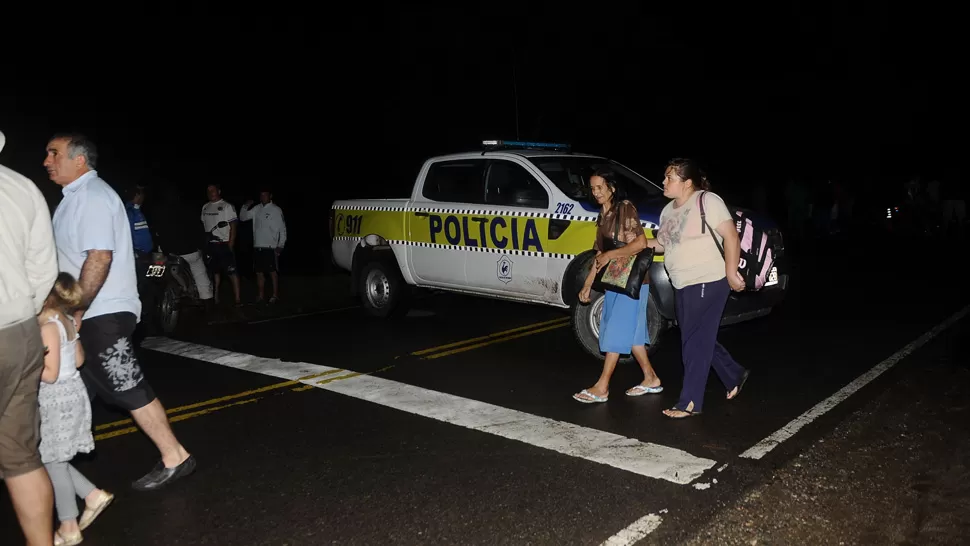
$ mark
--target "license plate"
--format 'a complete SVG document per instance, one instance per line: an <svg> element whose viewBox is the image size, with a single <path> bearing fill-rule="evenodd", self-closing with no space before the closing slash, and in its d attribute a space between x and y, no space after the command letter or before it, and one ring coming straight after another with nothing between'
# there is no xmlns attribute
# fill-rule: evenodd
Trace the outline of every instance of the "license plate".
<svg viewBox="0 0 970 546"><path fill-rule="evenodd" d="M146 272L146 277L161 277L165 274L166 267L165 265L150 265Z"/></svg>
<svg viewBox="0 0 970 546"><path fill-rule="evenodd" d="M778 284L778 276L777 267L772 267L772 269L770 270L767 282L766 281L765 286L770 286Z"/></svg>

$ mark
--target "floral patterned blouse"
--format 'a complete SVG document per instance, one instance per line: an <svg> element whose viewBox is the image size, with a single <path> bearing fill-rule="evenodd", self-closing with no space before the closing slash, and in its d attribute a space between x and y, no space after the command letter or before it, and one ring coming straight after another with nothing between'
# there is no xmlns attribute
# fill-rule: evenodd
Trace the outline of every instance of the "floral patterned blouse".
<svg viewBox="0 0 970 546"><path fill-rule="evenodd" d="M630 201L625 200L617 205L613 205L605 215L601 214L597 222L598 229L594 245L594 249L601 252L612 248L613 233L616 226L616 219L619 214L619 232L616 238L622 243L630 243L644 232L637 210ZM646 275L644 284L648 284L650 275Z"/></svg>
<svg viewBox="0 0 970 546"><path fill-rule="evenodd" d="M640 223L640 216L637 212L637 208L630 201L624 201L618 205L612 206L607 214L601 214L597 222L596 241L593 245L594 249L602 252L613 247L613 230L616 226L616 215L620 214L620 231L616 237L621 243L631 243L638 237L643 234L643 227Z"/></svg>

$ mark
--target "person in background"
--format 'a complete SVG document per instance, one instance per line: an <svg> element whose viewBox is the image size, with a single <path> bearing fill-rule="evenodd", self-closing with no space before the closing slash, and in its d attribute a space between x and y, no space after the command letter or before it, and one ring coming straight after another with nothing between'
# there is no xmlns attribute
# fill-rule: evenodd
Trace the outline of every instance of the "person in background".
<svg viewBox="0 0 970 546"><path fill-rule="evenodd" d="M145 200L145 190L143 186L135 185L131 192L131 198L125 205L132 233L132 238L134 249L137 253L150 254L154 248L154 244L151 232L149 228L148 222L142 210L141 210Z"/></svg>
<svg viewBox="0 0 970 546"><path fill-rule="evenodd" d="M33 181L0 164L0 476L5 482L28 546L51 546L53 542L53 493L51 481L40 456L39 386L44 366L44 348L37 316L58 275L57 255L48 205ZM5 136L0 132L0 151L5 146Z"/></svg>
<svg viewBox="0 0 970 546"><path fill-rule="evenodd" d="M785 197L787 204L787 211L788 230L793 238L801 242L805 234L806 223L810 215L810 202L808 192L803 179L797 179L790 177L787 182L785 188Z"/></svg>
<svg viewBox="0 0 970 546"><path fill-rule="evenodd" d="M258 303L263 301L265 289L265 274L269 272L272 282L272 296L269 300L270 304L278 302L279 294L278 258L282 251L286 242L286 227L284 218L281 208L272 201L272 192L263 190L260 195L260 204L250 208L254 204L252 200L247 201L240 210L240 221L253 221L254 269L257 277L258 295Z"/></svg>
<svg viewBox="0 0 970 546"><path fill-rule="evenodd" d="M74 320L85 332L81 340L87 359L80 373L92 396L99 395L109 403L130 412L133 419L154 443L161 457L152 470L132 484L133 489L141 491L155 490L194 473L197 461L179 442L173 432L163 406L145 377L136 354L133 339L142 306L138 295L133 243L124 206L118 195L96 172L97 151L94 143L81 134L58 134L48 142L46 158L43 163L51 180L62 187L63 199L54 213L53 222L59 268L76 278L83 292L83 300Z"/></svg>
<svg viewBox="0 0 970 546"><path fill-rule="evenodd" d="M831 179L819 179L815 181L812 212L813 212L813 224L815 232L815 236L825 240L831 233L833 213L835 202L835 196Z"/></svg>
<svg viewBox="0 0 970 546"><path fill-rule="evenodd" d="M966 235L966 198L967 192L959 171L954 168L948 168L945 173L942 181L940 195L943 230L944 236L954 236L962 240Z"/></svg>
<svg viewBox="0 0 970 546"><path fill-rule="evenodd" d="M235 256L236 233L238 220L234 207L223 199L221 195L221 189L218 185L212 184L207 187L207 194L209 201L203 207L201 213L201 220L208 238L206 252L214 278L214 294L215 304L219 304L219 298L222 272L228 275L233 288L236 306L241 307L240 287ZM222 220L227 223L227 227L217 227Z"/></svg>
<svg viewBox="0 0 970 546"><path fill-rule="evenodd" d="M145 186L136 185L127 190L128 198L125 204L125 208L130 228L135 260L138 292L142 300L142 310L146 314L146 318L152 316L151 310L156 308L156 292L150 280L146 277L148 270L152 263L152 253L154 249L154 242L148 222L143 210L146 196Z"/></svg>

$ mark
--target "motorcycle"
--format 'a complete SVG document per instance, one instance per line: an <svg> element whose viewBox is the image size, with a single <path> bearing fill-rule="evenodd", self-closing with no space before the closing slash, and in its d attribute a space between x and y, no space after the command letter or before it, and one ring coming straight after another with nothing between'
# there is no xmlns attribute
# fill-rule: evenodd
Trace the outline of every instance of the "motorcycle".
<svg viewBox="0 0 970 546"><path fill-rule="evenodd" d="M189 306L196 307L204 307L204 301L200 299L197 284L187 261L177 254L162 252L160 247L158 252L136 256L136 260L139 264L139 289L142 299L142 321L150 331L162 333L166 335L172 334L178 326L183 309ZM227 222L221 221L207 234L210 238L214 230L228 226Z"/></svg>

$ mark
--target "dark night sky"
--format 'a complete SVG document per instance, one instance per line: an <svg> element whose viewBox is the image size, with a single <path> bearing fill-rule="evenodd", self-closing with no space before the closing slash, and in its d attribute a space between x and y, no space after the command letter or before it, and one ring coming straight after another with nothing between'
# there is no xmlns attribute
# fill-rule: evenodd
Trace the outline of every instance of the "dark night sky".
<svg viewBox="0 0 970 546"><path fill-rule="evenodd" d="M514 65L521 138L572 142L577 150L610 155L659 181L664 161L674 155L695 155L708 161L719 187L740 193L754 181L779 186L792 174L834 176L880 183L924 165L954 160L967 118L966 100L958 100L958 33L945 22L959 20L951 13L871 2L779 2L765 3L664 3L662 7L597 2L570 11L561 3L441 3L438 8L360 4L360 13L323 9L235 13L204 9L183 13L164 7L117 13L78 13L76 17L51 18L42 13L5 13L5 23L22 20L20 44L4 52L0 126L9 141L0 161L34 178L55 204L59 194L40 169L45 141L54 129L78 128L92 135L102 148L101 174L116 187L138 180L177 184L200 199L209 180L221 181L230 200L249 199L260 184L270 182L291 223L324 208L335 198L407 196L420 162L430 155L476 148L480 139L515 137Z"/></svg>

